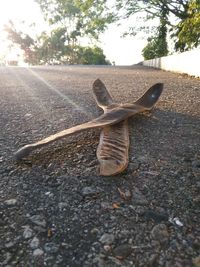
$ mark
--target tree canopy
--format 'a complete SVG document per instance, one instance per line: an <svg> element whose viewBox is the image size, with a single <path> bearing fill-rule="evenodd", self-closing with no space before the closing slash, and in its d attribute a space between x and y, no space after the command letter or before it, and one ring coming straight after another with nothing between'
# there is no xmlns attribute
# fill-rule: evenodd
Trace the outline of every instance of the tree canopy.
<svg viewBox="0 0 200 267"><path fill-rule="evenodd" d="M162 17L160 17L160 24L158 28L157 27L157 32L154 34L156 35L149 38L148 37L148 42L146 46L143 48L142 53L145 60L152 59L158 57L166 56L168 53L167 34L167 13L163 8L162 13Z"/></svg>
<svg viewBox="0 0 200 267"><path fill-rule="evenodd" d="M95 64L94 61L108 63L106 60L102 50L95 45L93 48L85 47L81 45L83 39L88 38L94 42L98 40L100 33L104 32L106 28L109 24L122 18L127 18L135 14L142 12L146 14L146 19L151 20L155 18L159 18L159 24L156 31L148 38L148 44L143 50L143 54L146 59L168 55L168 34L174 41L174 49L181 52L196 47L200 44L200 0L134 0L130 1L126 0L113 0L113 5L115 9L110 8L110 0L34 0L39 4L44 15L45 20L49 23L50 31L41 33L37 38L30 37L30 35L17 30L11 21L5 28L8 34L9 39L18 44L24 52L26 61L32 64L58 64L62 63L75 64ZM131 31L135 30L136 26L130 25ZM143 23L140 30L145 28Z"/></svg>
<svg viewBox="0 0 200 267"><path fill-rule="evenodd" d="M200 44L200 0L138 0L134 0L130 1L126 0L116 0L118 10L123 10L125 15L122 17L126 18L130 16L139 12L143 12L147 15L147 19L160 18L160 26L162 25L163 13L164 11L165 15L165 23L167 27L171 34L171 38L173 38L175 43L174 47L176 51L184 51L196 47ZM156 38L160 40L159 35L160 32L158 28L156 35L150 38L150 44L148 44L148 47L152 47L153 43L157 43ZM134 30L134 26L130 28ZM167 38L164 35L163 38ZM154 40L152 44L153 38Z"/></svg>
<svg viewBox="0 0 200 267"><path fill-rule="evenodd" d="M41 33L38 37L34 39L27 34L17 30L11 20L5 27L8 37L12 42L13 44L17 44L23 50L24 54L24 61L32 65L53 64L81 64L106 65L111 63L106 59L102 49L96 46L90 47L85 47L77 44L71 45L66 43L66 39L65 30L62 28L57 28L53 30L48 34L45 32Z"/></svg>
<svg viewBox="0 0 200 267"><path fill-rule="evenodd" d="M87 0L83 1L79 0L34 0L39 4L44 15L45 20L49 23L50 32L43 32L36 38L32 38L30 35L17 30L12 22L5 26L5 29L8 34L8 38L14 43L18 44L23 51L24 51L25 61L31 64L58 64L62 63L73 64L106 64L110 63L106 60L102 50L96 46L90 47L85 47L81 46L82 40L84 38L88 38L91 40L98 40L99 34L104 31L108 24L112 22L115 18L106 5L106 1L102 0ZM90 54L91 57L87 56Z"/></svg>
<svg viewBox="0 0 200 267"><path fill-rule="evenodd" d="M83 1L79 0L35 0L40 6L45 18L49 23L51 25L65 29L65 32L68 43L74 44L80 37L87 36L90 38L98 39L99 33L103 32L106 29L107 25L115 20L115 17L111 11L109 10L105 0L87 0Z"/></svg>
<svg viewBox="0 0 200 267"><path fill-rule="evenodd" d="M188 50L194 47L197 47L200 43L200 1L196 1L192 0L194 1L189 1L188 6L187 17L183 20L182 20L177 24L175 34L178 38L176 39L178 39L175 45L175 49L178 50L183 51Z"/></svg>

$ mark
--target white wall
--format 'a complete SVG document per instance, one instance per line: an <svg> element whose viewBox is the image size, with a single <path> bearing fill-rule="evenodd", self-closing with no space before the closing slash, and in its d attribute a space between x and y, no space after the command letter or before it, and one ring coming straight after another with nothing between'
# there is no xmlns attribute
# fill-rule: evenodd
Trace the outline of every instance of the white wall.
<svg viewBox="0 0 200 267"><path fill-rule="evenodd" d="M143 61L143 65L145 66L163 69L164 70L176 72L181 73L185 73L193 76L200 77L200 49L196 49L191 51L185 52L178 54L173 55L154 59L150 60Z"/></svg>

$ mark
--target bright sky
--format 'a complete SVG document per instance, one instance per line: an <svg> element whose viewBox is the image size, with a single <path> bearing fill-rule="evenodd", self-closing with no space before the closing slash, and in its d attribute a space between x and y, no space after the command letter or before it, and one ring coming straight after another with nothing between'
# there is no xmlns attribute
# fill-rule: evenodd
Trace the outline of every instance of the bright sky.
<svg viewBox="0 0 200 267"><path fill-rule="evenodd" d="M127 21L127 25L119 26L114 25L110 25L108 29L105 33L101 35L101 39L102 43L99 45L102 47L107 58L112 62L114 61L117 65L129 65L137 63L143 59L141 55L141 51L147 42L136 37L130 37L122 38L120 37L127 27L131 25ZM26 25L30 25L31 23L35 23L38 31L43 30L45 26L39 6L32 0L0 0L0 61L2 56L9 53L9 60L17 56L11 53L7 47L7 43L5 41L5 33L2 32L3 26L6 23L10 20L14 22L20 21L24 21ZM26 28L26 32L30 32L30 28Z"/></svg>

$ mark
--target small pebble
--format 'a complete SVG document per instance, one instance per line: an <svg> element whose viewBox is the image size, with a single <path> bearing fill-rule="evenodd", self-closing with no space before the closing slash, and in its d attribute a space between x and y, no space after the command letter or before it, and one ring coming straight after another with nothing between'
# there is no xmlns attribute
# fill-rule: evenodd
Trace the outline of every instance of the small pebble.
<svg viewBox="0 0 200 267"><path fill-rule="evenodd" d="M111 250L111 246L109 245L104 245L104 247L103 247L106 252L112 251Z"/></svg>
<svg viewBox="0 0 200 267"><path fill-rule="evenodd" d="M45 252L50 253L57 253L59 249L59 246L56 244L52 242L53 243L46 243L44 246L44 248Z"/></svg>
<svg viewBox="0 0 200 267"><path fill-rule="evenodd" d="M23 227L25 228L23 233L23 237L26 239L31 238L33 235L33 230L28 226Z"/></svg>
<svg viewBox="0 0 200 267"><path fill-rule="evenodd" d="M58 206L61 211L63 209L69 207L69 204L66 202L61 202L57 204L59 205Z"/></svg>
<svg viewBox="0 0 200 267"><path fill-rule="evenodd" d="M140 165L138 165L140 164L136 162L132 162L130 163L129 164L129 170L132 172L138 170Z"/></svg>
<svg viewBox="0 0 200 267"><path fill-rule="evenodd" d="M94 228L91 230L91 234L97 235L99 232L100 231L96 228Z"/></svg>
<svg viewBox="0 0 200 267"><path fill-rule="evenodd" d="M9 206L12 206L16 204L17 203L17 199L9 199L8 201L7 199L4 203Z"/></svg>
<svg viewBox="0 0 200 267"><path fill-rule="evenodd" d="M36 237L34 237L30 243L30 247L33 249L34 249L38 248L39 244L40 243L38 238Z"/></svg>
<svg viewBox="0 0 200 267"><path fill-rule="evenodd" d="M111 210L112 209L112 205L108 202L101 202L101 204L100 204L102 209L105 210Z"/></svg>
<svg viewBox="0 0 200 267"><path fill-rule="evenodd" d="M148 220L152 220L158 223L164 221L168 221L169 216L167 215L169 214L159 213L158 212L151 210L146 210L143 215L144 215L144 217Z"/></svg>
<svg viewBox="0 0 200 267"><path fill-rule="evenodd" d="M23 116L26 117L31 117L33 115L31 113L27 113Z"/></svg>
<svg viewBox="0 0 200 267"><path fill-rule="evenodd" d="M130 190L125 190L125 198L126 200L130 200L132 196L132 194Z"/></svg>
<svg viewBox="0 0 200 267"><path fill-rule="evenodd" d="M106 233L102 235L100 239L100 242L106 245L109 245L113 243L115 238L113 234L108 234Z"/></svg>
<svg viewBox="0 0 200 267"><path fill-rule="evenodd" d="M174 218L169 218L169 222L170 222L180 227L183 227L183 223L179 220L180 219L176 217Z"/></svg>
<svg viewBox="0 0 200 267"><path fill-rule="evenodd" d="M151 232L151 235L153 239L158 241L162 244L167 242L169 237L169 234L167 228L165 224L159 224L155 226L154 226Z"/></svg>
<svg viewBox="0 0 200 267"><path fill-rule="evenodd" d="M14 246L15 244L16 243L11 241L5 244L6 249L7 248L10 248Z"/></svg>
<svg viewBox="0 0 200 267"><path fill-rule="evenodd" d="M34 215L30 217L30 220L35 224L39 226L46 227L46 222L43 216L41 215Z"/></svg>
<svg viewBox="0 0 200 267"><path fill-rule="evenodd" d="M115 256L117 259L122 260L126 258L131 254L132 250L131 246L127 244L122 244L124 245L121 245L115 248L113 252Z"/></svg>
<svg viewBox="0 0 200 267"><path fill-rule="evenodd" d="M93 187L84 187L81 192L81 194L85 197L91 197L99 195L101 193L101 189Z"/></svg>
<svg viewBox="0 0 200 267"><path fill-rule="evenodd" d="M200 160L196 160L192 162L192 166L195 168L200 168Z"/></svg>
<svg viewBox="0 0 200 267"><path fill-rule="evenodd" d="M139 189L135 187L132 192L132 197L133 203L137 204L138 205L146 205L148 203L145 197L140 191Z"/></svg>
<svg viewBox="0 0 200 267"><path fill-rule="evenodd" d="M44 253L44 251L40 249L35 249L33 252L33 256L37 257L38 256L42 256Z"/></svg>

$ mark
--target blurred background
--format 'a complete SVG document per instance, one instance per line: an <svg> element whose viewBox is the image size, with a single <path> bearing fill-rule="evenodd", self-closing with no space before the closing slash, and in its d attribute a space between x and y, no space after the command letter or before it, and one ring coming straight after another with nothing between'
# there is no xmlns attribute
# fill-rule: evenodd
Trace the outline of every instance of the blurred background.
<svg viewBox="0 0 200 267"><path fill-rule="evenodd" d="M0 0L0 65L58 65L62 64L119 65L130 65L138 63L145 59L150 59L190 50L199 46L200 40L200 0L176 0L172 1L166 0L159 1L155 0L146 1L108 0L76 0L72 1L66 0Z"/></svg>

